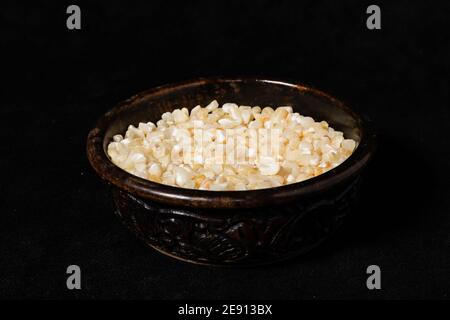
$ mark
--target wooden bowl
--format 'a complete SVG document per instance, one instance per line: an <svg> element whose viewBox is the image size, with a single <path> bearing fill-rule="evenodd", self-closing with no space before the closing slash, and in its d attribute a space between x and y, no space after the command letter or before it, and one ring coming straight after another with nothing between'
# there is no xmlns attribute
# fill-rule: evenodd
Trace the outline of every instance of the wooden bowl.
<svg viewBox="0 0 450 320"><path fill-rule="evenodd" d="M103 115L87 137L87 155L92 166L102 179L110 184L117 215L136 235L158 251L175 258L194 263L218 265L246 265L265 264L292 257L310 250L327 238L338 228L354 206L360 184L361 173L373 154L376 144L376 136L369 122L358 115L341 102L322 92L303 85L273 80L250 78L229 79L221 78L208 78L161 86L136 95ZM114 134L124 134L129 124L159 120L162 113L181 107L191 108L199 104L204 106L216 98L220 103L233 102L244 105L275 106L290 105L300 114L310 116L318 121L325 120L334 128L343 132L346 137L356 140L359 144L353 154L339 166L319 176L302 182L274 188L246 191L207 191L179 188L149 181L130 174L113 164L106 153L107 147Z"/></svg>

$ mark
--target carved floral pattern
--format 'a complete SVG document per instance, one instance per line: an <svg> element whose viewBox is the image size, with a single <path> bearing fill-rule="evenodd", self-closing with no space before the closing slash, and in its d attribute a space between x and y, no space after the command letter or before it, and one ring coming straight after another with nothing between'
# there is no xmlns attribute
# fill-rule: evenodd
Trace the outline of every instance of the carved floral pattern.
<svg viewBox="0 0 450 320"><path fill-rule="evenodd" d="M287 258L305 252L318 245L340 226L353 207L360 184L360 177L340 189L333 189L332 193L320 195L320 198L301 201L279 206L250 209L231 210L176 208L138 198L117 188L113 189L113 196L117 214L128 227L149 245L177 258L205 264L228 265L240 265L267 263Z"/></svg>

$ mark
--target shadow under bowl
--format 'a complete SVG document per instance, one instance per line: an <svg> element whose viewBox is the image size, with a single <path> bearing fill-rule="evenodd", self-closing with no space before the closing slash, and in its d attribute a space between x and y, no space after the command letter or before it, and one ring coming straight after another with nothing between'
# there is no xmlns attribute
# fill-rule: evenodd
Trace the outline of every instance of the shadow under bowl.
<svg viewBox="0 0 450 320"><path fill-rule="evenodd" d="M133 96L102 116L87 137L87 155L92 166L102 179L111 185L116 213L125 225L150 246L169 256L189 262L212 265L251 265L272 263L304 253L315 247L330 236L342 223L354 207L360 184L362 171L372 156L376 146L376 136L369 121L359 116L340 101L320 91L303 85L273 80L249 78L230 79L218 78L208 78L161 86ZM353 154L339 166L321 175L302 182L274 188L246 191L207 191L181 188L157 183L143 179L126 172L112 163L107 154L107 147L113 136L124 133L130 124L136 125L140 122L157 121L164 112L183 107L190 109L197 105L205 106L215 98L219 103L235 102L241 105L278 106L291 105L295 112L312 117L317 121L325 120L335 129L343 132L345 137L356 140L358 145Z"/></svg>

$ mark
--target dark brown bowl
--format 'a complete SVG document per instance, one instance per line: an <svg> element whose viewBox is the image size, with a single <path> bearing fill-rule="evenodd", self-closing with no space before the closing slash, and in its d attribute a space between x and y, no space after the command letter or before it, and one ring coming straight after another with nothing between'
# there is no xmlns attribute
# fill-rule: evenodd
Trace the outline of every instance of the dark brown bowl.
<svg viewBox="0 0 450 320"><path fill-rule="evenodd" d="M136 235L152 247L169 256L194 263L219 265L249 265L270 263L303 253L317 246L337 229L354 206L360 183L361 172L373 154L376 143L376 137L369 123L339 101L322 92L302 85L263 79L235 79L209 78L162 86L141 93L122 103L101 117L88 135L87 152L90 163L97 173L111 185L117 215ZM299 113L310 116L317 120L324 120L337 130L343 131L345 136L357 141L358 145L353 154L341 165L319 176L302 182L274 188L249 191L207 191L179 188L149 181L130 174L116 166L109 159L106 149L113 136L125 132L129 124L158 120L162 113L181 107L191 108L199 104L204 106L214 99L222 103L231 102L248 105L271 106L290 105Z"/></svg>

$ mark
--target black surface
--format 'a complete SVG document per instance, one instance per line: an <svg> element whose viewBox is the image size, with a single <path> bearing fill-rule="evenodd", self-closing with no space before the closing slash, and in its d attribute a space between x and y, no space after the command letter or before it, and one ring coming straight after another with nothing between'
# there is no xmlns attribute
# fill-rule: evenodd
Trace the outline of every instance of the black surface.
<svg viewBox="0 0 450 320"><path fill-rule="evenodd" d="M413 2L403 1L378 2L382 9L382 30L370 31L365 27L367 1L185 1L163 1L79 3L82 11L82 31L68 31L65 26L67 1L2 4L2 71L1 136L0 298L142 298L163 299L186 298L310 298L450 298L450 225L448 172L450 157L448 124L450 119L448 86L449 70L448 4L428 1ZM248 269L219 269L194 266L171 260L149 249L125 229L113 215L105 187L90 168L85 155L85 138L96 119L116 103L152 86L201 76L237 74L270 76L293 79L315 86L342 99L374 120L381 138L379 151L369 170L358 214L334 240L303 258L274 266ZM82 268L82 290L67 291L65 270L72 263ZM366 288L366 267L373 264L379 265L382 272L382 290L370 291Z"/></svg>

